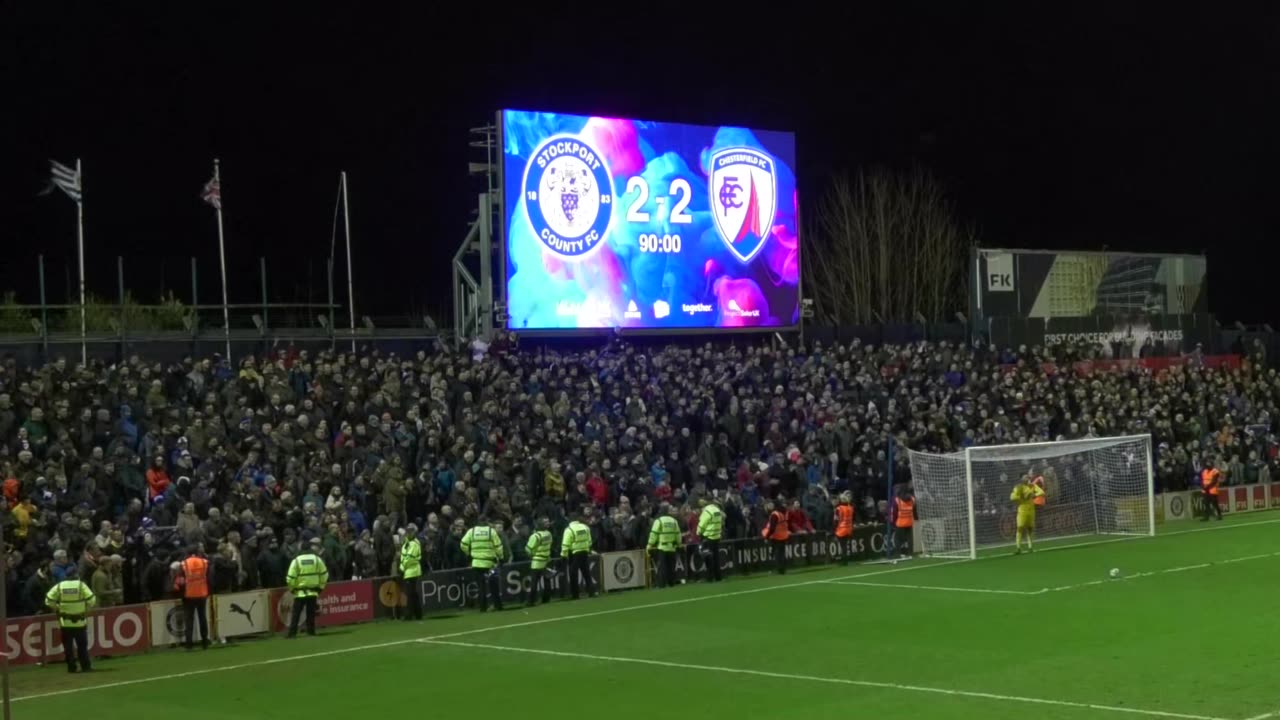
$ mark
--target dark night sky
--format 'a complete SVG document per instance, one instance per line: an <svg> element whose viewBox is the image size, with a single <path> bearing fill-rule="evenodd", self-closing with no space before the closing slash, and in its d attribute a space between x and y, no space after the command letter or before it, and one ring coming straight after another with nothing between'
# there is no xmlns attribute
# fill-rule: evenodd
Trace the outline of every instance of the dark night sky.
<svg viewBox="0 0 1280 720"><path fill-rule="evenodd" d="M0 29L7 94L0 124L4 144L0 212L4 257L1 285L35 301L35 254L49 258L53 298L65 297L65 266L74 267L74 206L62 195L39 197L49 157L84 160L90 290L113 295L116 255L126 256L127 283L144 299L163 287L189 296L189 257L200 258L202 301L217 300L217 260L214 215L197 197L215 156L221 158L232 302L258 299L257 256L267 256L275 300L322 299L338 170L351 174L357 302L366 313L447 308L450 257L463 236L476 189L466 175L468 128L485 123L502 105L797 131L801 195L812 203L833 170L924 165L942 178L963 218L976 224L987 246L1209 253L1211 308L1223 322L1277 320L1274 262L1265 261L1280 220L1272 198L1279 144L1280 12L1169 16L1171 5L1071 4L1057 13L975 3L901 3L784 20L715 6L717 17L690 17L692 3L628 5L626 12L580 13L547 20L473 4L440 9L328 14L317 3L275 16L233 6L181 3L182 10L106 10L98 4L11 3ZM483 17L461 24L450 12Z"/></svg>

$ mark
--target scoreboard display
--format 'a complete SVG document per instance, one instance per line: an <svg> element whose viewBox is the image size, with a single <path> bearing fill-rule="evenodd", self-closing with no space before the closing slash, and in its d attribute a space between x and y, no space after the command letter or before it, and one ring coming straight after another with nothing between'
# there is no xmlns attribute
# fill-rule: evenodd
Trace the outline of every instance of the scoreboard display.
<svg viewBox="0 0 1280 720"><path fill-rule="evenodd" d="M508 327L517 331L592 328L780 328L798 324L799 252L794 134L737 127L704 126L514 110L501 112Z"/></svg>

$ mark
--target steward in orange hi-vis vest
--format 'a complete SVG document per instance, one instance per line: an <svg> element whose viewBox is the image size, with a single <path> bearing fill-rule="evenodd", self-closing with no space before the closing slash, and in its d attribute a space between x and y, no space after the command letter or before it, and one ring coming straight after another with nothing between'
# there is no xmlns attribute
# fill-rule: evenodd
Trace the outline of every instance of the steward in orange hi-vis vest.
<svg viewBox="0 0 1280 720"><path fill-rule="evenodd" d="M209 645L207 606L210 587L210 565L198 546L193 546L187 558L181 563L180 573L176 579L176 583L181 591L185 625L185 647L189 651L193 646L195 624L199 624L203 648L207 649Z"/></svg>
<svg viewBox="0 0 1280 720"><path fill-rule="evenodd" d="M909 488L904 487L899 492L892 505L892 556L911 557L913 549L913 529L916 511L915 506L915 499Z"/></svg>
<svg viewBox="0 0 1280 720"><path fill-rule="evenodd" d="M773 502L766 503L765 508L770 514L768 521L762 532L762 536L767 539L772 547L777 574L785 574L787 562L786 557L786 549L790 535L790 530L785 509L785 502L781 502L775 507Z"/></svg>
<svg viewBox="0 0 1280 720"><path fill-rule="evenodd" d="M1223 519L1219 498L1221 479L1221 474L1215 463L1209 462L1201 473L1202 497L1204 507L1203 521L1208 521L1210 517L1216 514L1218 521Z"/></svg>
<svg viewBox="0 0 1280 720"><path fill-rule="evenodd" d="M209 595L208 561L202 557L192 555L182 562L181 573L178 577L178 583L184 598L196 599L205 598Z"/></svg>
<svg viewBox="0 0 1280 720"><path fill-rule="evenodd" d="M855 521L855 514L851 502L851 495L848 491L840 495L838 504L835 509L834 517L835 521L835 534L841 554L841 565L848 565L853 554L853 537Z"/></svg>

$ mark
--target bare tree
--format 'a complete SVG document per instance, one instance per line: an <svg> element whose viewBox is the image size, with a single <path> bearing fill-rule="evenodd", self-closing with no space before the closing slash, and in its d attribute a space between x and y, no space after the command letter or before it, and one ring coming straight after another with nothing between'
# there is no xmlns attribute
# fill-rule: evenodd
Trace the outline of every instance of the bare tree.
<svg viewBox="0 0 1280 720"><path fill-rule="evenodd" d="M816 316L839 326L877 322L913 322L917 312L930 322L944 322L964 306L968 277L967 266L970 248L975 245L975 232L958 224L939 184L926 172L919 170L907 173L859 173L856 177L836 176L816 207L806 231L803 257L806 295L814 300Z"/></svg>

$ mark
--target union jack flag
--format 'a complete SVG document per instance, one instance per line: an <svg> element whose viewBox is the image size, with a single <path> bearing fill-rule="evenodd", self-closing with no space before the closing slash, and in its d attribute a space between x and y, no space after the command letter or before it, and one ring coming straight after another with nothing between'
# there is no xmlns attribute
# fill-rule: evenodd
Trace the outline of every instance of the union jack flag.
<svg viewBox="0 0 1280 720"><path fill-rule="evenodd" d="M207 203L217 209L221 210L220 187L220 180L215 176L206 182L201 193L201 198Z"/></svg>
<svg viewBox="0 0 1280 720"><path fill-rule="evenodd" d="M61 190L77 203L81 202L82 196L82 180L78 160L75 168L70 167L51 159L50 161L51 175L50 185L46 188L45 193L49 192L55 187Z"/></svg>

